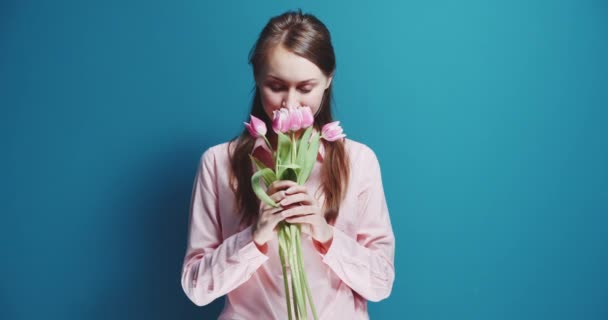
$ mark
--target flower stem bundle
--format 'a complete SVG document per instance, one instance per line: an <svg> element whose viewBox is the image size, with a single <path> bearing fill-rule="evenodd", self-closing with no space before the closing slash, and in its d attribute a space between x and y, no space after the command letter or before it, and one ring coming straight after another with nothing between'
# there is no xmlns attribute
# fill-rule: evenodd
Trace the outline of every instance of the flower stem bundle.
<svg viewBox="0 0 608 320"><path fill-rule="evenodd" d="M260 200L274 207L278 207L261 185L269 186L273 182L279 180L290 180L302 185L306 182L316 162L321 137L332 142L345 137L338 121L326 124L323 128L321 135L313 131L314 118L311 109L307 106L291 108L282 108L273 113L273 130L277 135L277 147L274 151L266 137L267 129L265 123L252 115L250 123L244 123L251 135L256 138L263 138L273 155L274 168L270 168L252 155L249 156L257 169L251 179L253 190ZM279 254L283 275L287 307L290 320L293 312L296 319L307 319L307 304L310 304L314 320L318 319L311 292L304 268L301 241L301 230L299 225L281 221L277 227L279 247ZM296 138L296 133L304 132Z"/></svg>

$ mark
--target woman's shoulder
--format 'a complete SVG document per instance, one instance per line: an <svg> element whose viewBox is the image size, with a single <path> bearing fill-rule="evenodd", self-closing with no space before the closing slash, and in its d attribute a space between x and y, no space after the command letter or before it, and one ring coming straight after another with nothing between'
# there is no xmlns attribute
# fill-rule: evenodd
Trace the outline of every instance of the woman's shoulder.
<svg viewBox="0 0 608 320"><path fill-rule="evenodd" d="M206 148L202 153L200 157L200 163L206 163L212 162L214 163L226 161L229 159L229 150L233 151L235 144L232 140L220 143L219 143Z"/></svg>
<svg viewBox="0 0 608 320"><path fill-rule="evenodd" d="M347 152L351 158L351 161L377 161L376 155L372 148L362 142L354 140L349 138L345 138L345 147Z"/></svg>

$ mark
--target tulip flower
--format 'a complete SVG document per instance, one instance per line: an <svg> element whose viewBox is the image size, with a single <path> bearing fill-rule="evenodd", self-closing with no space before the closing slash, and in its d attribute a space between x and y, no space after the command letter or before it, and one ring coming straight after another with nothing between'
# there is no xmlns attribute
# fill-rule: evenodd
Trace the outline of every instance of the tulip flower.
<svg viewBox="0 0 608 320"><path fill-rule="evenodd" d="M266 135L267 131L267 129L266 125L263 121L256 117L252 115L250 117L250 123L244 122L245 125L251 136L258 138Z"/></svg>
<svg viewBox="0 0 608 320"><path fill-rule="evenodd" d="M273 130L276 132L287 133L290 131L295 132L301 129L305 129L313 125L314 121L314 117L309 106L296 106L298 107L283 108L273 111Z"/></svg>
<svg viewBox="0 0 608 320"><path fill-rule="evenodd" d="M343 129L339 125L340 121L333 121L335 122L328 123L323 126L322 130L322 134L321 138L331 142L332 141L336 141L345 137L347 135L343 134Z"/></svg>
<svg viewBox="0 0 608 320"><path fill-rule="evenodd" d="M284 108L281 108L281 109L273 111L273 129L275 133L280 133L278 132L284 133L288 132L290 128L290 117L288 109Z"/></svg>
<svg viewBox="0 0 608 320"><path fill-rule="evenodd" d="M302 128L303 116L302 111L300 106L297 106L299 107L289 109L289 129L294 132L299 130Z"/></svg>
<svg viewBox="0 0 608 320"><path fill-rule="evenodd" d="M301 127L303 128L307 128L313 125L314 121L314 116L313 116L311 108L307 106L303 106L302 108L301 106L302 112L302 123Z"/></svg>

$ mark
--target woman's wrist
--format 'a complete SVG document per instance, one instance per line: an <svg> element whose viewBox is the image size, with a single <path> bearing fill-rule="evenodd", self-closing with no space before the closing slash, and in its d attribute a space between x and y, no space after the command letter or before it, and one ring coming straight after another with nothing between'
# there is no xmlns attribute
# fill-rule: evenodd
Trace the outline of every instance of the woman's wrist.
<svg viewBox="0 0 608 320"><path fill-rule="evenodd" d="M316 249L323 254L325 254L329 249L330 248L333 241L333 230L330 226L329 229L329 237L326 239L313 239L313 243Z"/></svg>
<svg viewBox="0 0 608 320"><path fill-rule="evenodd" d="M265 243L261 244L256 241L256 233L254 229L252 227L252 240L253 242L260 252L266 254L268 250L268 246L267 243Z"/></svg>

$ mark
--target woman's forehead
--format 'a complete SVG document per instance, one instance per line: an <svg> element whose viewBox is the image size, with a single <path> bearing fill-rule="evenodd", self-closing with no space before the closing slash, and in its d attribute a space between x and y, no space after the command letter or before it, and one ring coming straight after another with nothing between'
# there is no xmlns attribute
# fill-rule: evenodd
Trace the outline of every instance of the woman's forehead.
<svg viewBox="0 0 608 320"><path fill-rule="evenodd" d="M312 62L305 58L297 55L281 47L277 47L268 53L267 58L265 72L267 77L272 77L277 80L293 83L300 83L319 79L322 74L321 70Z"/></svg>

